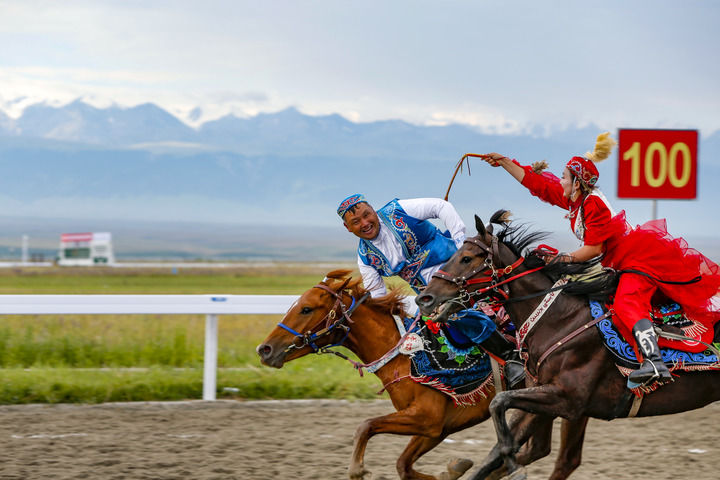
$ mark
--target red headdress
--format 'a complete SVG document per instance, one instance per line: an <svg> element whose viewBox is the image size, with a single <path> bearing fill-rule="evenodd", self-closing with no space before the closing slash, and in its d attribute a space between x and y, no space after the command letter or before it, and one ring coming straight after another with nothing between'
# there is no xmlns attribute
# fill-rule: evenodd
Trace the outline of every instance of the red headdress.
<svg viewBox="0 0 720 480"><path fill-rule="evenodd" d="M616 143L610 136L609 131L601 134L597 137L596 144L593 152L587 152L584 157L574 156L567 162L566 166L580 181L589 187L593 187L597 182L599 175L595 162L599 162L606 159L611 152L613 147Z"/></svg>

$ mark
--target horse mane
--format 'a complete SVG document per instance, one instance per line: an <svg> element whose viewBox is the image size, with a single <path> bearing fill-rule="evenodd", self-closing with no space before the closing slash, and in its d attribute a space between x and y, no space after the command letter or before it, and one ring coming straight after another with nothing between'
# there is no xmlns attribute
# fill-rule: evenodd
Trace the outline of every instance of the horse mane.
<svg viewBox="0 0 720 480"><path fill-rule="evenodd" d="M550 232L531 230L530 225L525 223L513 223L510 219L511 211L501 209L495 212L490 219L490 223L499 225L503 227L501 231L496 234L498 240L511 250L518 257L522 256L526 258L526 263L529 268L535 268L544 265L544 261L535 253L530 249L530 245L547 238L550 234Z"/></svg>
<svg viewBox="0 0 720 480"><path fill-rule="evenodd" d="M606 301L608 297L614 293L617 286L618 277L615 273L597 269L601 261L601 256L585 262L566 262L554 260L546 265L544 260L535 251L530 249L530 245L549 236L549 232L531 230L530 226L524 223L512 224L509 218L510 212L506 210L499 210L491 216L490 223L500 225L504 228L497 234L498 240L510 249L517 257L524 256L526 260L525 265L529 268L545 267L541 270L554 282L563 276L585 275L582 279L571 280L563 287L563 292L576 296L585 296L600 301Z"/></svg>
<svg viewBox="0 0 720 480"><path fill-rule="evenodd" d="M343 269L339 269L327 273L324 283L333 290L349 290L349 292L354 298L358 299L368 292L362 285L362 278L352 278L351 274L353 270ZM400 287L394 287L385 295L378 297L369 297L364 301L364 305L388 314L408 315L404 308L403 300L406 296Z"/></svg>

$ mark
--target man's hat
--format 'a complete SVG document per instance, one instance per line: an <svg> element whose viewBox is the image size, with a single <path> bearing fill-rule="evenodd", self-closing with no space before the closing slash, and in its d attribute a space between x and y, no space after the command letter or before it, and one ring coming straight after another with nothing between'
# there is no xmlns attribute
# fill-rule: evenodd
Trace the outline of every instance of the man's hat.
<svg viewBox="0 0 720 480"><path fill-rule="evenodd" d="M342 218L349 209L359 203L363 202L367 203L366 198L361 194L353 194L344 199L340 204L337 209L337 214Z"/></svg>

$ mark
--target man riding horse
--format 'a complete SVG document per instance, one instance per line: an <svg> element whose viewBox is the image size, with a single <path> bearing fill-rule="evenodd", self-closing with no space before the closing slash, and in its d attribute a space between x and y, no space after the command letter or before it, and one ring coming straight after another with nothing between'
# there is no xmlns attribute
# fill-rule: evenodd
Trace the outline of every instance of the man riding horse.
<svg viewBox="0 0 720 480"><path fill-rule="evenodd" d="M364 286L374 298L387 293L382 277L398 276L407 281L415 292L420 292L440 268L465 241L465 226L455 209L449 202L440 199L428 198L398 200L394 199L376 211L361 194L354 194L346 198L340 203L337 212L347 230L359 238L358 253L358 267L363 279ZM524 380L524 367L514 346L498 331L490 318L474 309L458 312L458 321L453 324L460 332L505 364L505 376L508 386L513 386ZM442 232L428 220L437 219L443 222L448 231Z"/></svg>

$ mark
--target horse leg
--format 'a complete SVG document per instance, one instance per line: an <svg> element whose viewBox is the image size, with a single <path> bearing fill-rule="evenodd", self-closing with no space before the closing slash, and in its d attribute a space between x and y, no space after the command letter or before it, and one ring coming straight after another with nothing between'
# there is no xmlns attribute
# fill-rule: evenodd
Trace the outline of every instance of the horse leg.
<svg viewBox="0 0 720 480"><path fill-rule="evenodd" d="M465 459L455 459L450 461L447 467L447 471L443 472L436 477L427 475L420 473L413 469L414 463L423 455L443 441L446 436L444 434L438 437L414 436L410 441L403 452L398 459L397 464L397 470L401 479L406 480L456 480L462 476L472 465L472 461Z"/></svg>
<svg viewBox="0 0 720 480"><path fill-rule="evenodd" d="M550 441L552 433L552 422L555 418L535 415L519 410L510 420L509 428L513 433L514 440L516 450L529 440L533 445L520 462L524 465L544 456L550 451ZM481 466L472 476L472 480L494 480L504 477L506 470L503 465L503 458L500 453L499 444L495 444ZM524 459L528 463L522 463Z"/></svg>
<svg viewBox="0 0 720 480"><path fill-rule="evenodd" d="M529 437L523 445L522 439L515 434L515 443L523 446L516 452L516 458L518 463L523 466L528 465L546 456L551 452L552 430L554 419L553 417L537 416L537 426L531 431L523 432Z"/></svg>
<svg viewBox="0 0 720 480"><path fill-rule="evenodd" d="M561 443L560 448L553 472L548 480L563 480L569 477L572 472L578 468L581 463L584 438L589 417L582 417L576 420L563 420L561 428Z"/></svg>
<svg viewBox="0 0 720 480"><path fill-rule="evenodd" d="M571 406L562 398L560 388L553 385L542 385L542 386L498 393L489 405L498 440L498 447L508 472L510 480L523 480L527 478L524 468L519 465L515 457L515 447L513 434L506 420L506 411L511 408L516 408L532 413L555 417L572 412Z"/></svg>
<svg viewBox="0 0 720 480"><path fill-rule="evenodd" d="M354 439L354 448L348 472L350 480L362 480L369 471L364 468L364 456L368 441L376 434L386 433L423 436L431 439L438 438L442 440L443 423L442 418L442 412L434 412L425 410L417 411L408 409L366 420L357 428ZM428 451L424 450L420 455ZM440 418L433 418L439 415Z"/></svg>

